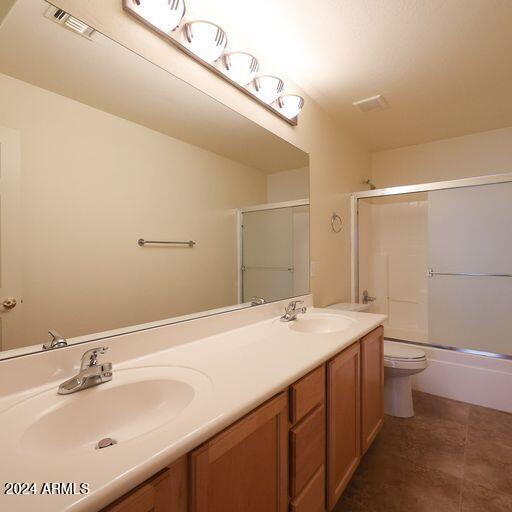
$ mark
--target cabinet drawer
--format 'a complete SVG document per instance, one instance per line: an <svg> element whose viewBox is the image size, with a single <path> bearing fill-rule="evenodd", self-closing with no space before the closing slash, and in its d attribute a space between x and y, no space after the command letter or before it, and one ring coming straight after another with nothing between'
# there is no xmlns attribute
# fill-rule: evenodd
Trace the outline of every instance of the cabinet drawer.
<svg viewBox="0 0 512 512"><path fill-rule="evenodd" d="M313 409L319 405L323 405L325 400L325 367L321 366L304 377L295 383L290 388L290 418L292 423L295 424L303 418Z"/></svg>
<svg viewBox="0 0 512 512"><path fill-rule="evenodd" d="M290 431L290 450L291 462L290 469L291 473L290 484L290 494L293 498L298 495L320 467L324 465L325 445L325 410L323 406L319 406L307 417Z"/></svg>
<svg viewBox="0 0 512 512"><path fill-rule="evenodd" d="M311 480L297 498L293 499L290 505L290 512L325 512L325 471L323 465L315 474Z"/></svg>

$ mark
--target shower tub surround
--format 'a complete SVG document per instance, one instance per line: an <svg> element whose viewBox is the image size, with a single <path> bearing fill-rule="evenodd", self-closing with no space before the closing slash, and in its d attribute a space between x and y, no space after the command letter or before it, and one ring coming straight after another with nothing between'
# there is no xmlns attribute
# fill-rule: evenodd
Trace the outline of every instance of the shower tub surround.
<svg viewBox="0 0 512 512"><path fill-rule="evenodd" d="M382 315L336 311L312 308L312 297L303 296L313 316L327 313L349 324L344 330L329 333L303 332L292 329L290 324L278 321L288 300L257 307L189 321L53 351L0 362L0 423L2 427L0 481L5 482L35 482L39 488L46 482L62 482L89 483L89 494L59 495L0 495L0 509L22 512L40 510L93 511L106 506L241 418L381 325L386 317ZM109 347L102 360L113 362L113 383L136 382L139 374L150 388L167 367L178 380L191 383L193 394L184 393L184 401L191 400L189 405L171 404L181 410L170 421L147 426L142 434L130 429L133 418L126 417L125 442L120 433L117 445L101 450L94 449L96 438L95 423L109 424L109 409L114 416L124 397L119 395L119 403L108 405L100 401L108 383L64 397L56 394L58 385L76 373L82 352L96 346ZM87 425L74 425L73 421L54 424L54 435L47 438L37 423L44 414L45 401L52 407L58 408L59 401L74 399L86 401L91 435L90 442L80 444L80 435L87 436ZM133 411L134 418L146 409L140 399ZM157 399L165 406L170 394L156 389L162 395ZM75 446L69 433L76 430L78 439ZM28 415L15 414L16 408L24 408ZM112 417L112 425L120 422ZM77 409L77 416L84 415Z"/></svg>

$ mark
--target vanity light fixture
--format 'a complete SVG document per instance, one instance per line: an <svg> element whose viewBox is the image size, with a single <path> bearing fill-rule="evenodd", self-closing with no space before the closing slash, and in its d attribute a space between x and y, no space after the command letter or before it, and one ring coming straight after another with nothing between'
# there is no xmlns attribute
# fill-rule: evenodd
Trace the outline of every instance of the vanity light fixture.
<svg viewBox="0 0 512 512"><path fill-rule="evenodd" d="M304 98L294 94L284 94L285 88L283 81L276 76L266 75L256 76L260 67L258 60L252 54L242 51L228 51L228 36L219 25L206 20L186 19L186 11L185 0L122 0L124 10L179 49L253 99L265 108L292 125L297 125L298 116L304 104Z"/></svg>
<svg viewBox="0 0 512 512"><path fill-rule="evenodd" d="M227 45L227 37L222 28L215 24L207 21L193 21L185 24L183 30L187 43L189 49L200 58L205 61L211 63L219 59Z"/></svg>
<svg viewBox="0 0 512 512"><path fill-rule="evenodd" d="M44 16L67 29L72 31L90 40L95 31L93 28L80 20L72 16L62 9L50 5L44 14Z"/></svg>
<svg viewBox="0 0 512 512"><path fill-rule="evenodd" d="M256 58L250 54L245 52L231 52L224 55L222 61L224 73L232 80L243 86L248 85L254 78L259 69L259 64Z"/></svg>
<svg viewBox="0 0 512 512"><path fill-rule="evenodd" d="M277 106L280 112L285 116L290 119L294 118L298 115L302 108L304 104L304 99L300 96L291 94L287 94L279 97L277 101Z"/></svg>
<svg viewBox="0 0 512 512"><path fill-rule="evenodd" d="M280 78L273 76L267 75L263 75L255 78L253 82L254 91L256 96L265 103L270 104L274 103L282 93L284 89L284 83Z"/></svg>
<svg viewBox="0 0 512 512"><path fill-rule="evenodd" d="M180 24L186 11L185 0L133 0L133 7L136 12L149 23L166 33L174 31Z"/></svg>
<svg viewBox="0 0 512 512"><path fill-rule="evenodd" d="M86 34L90 29L90 27L86 24L75 18L71 16L69 16L65 22L66 27L67 27L82 35Z"/></svg>

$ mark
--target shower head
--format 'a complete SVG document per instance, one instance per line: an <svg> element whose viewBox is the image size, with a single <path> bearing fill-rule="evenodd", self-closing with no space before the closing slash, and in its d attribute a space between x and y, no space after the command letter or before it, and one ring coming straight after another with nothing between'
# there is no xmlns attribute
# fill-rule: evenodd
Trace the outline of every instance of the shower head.
<svg viewBox="0 0 512 512"><path fill-rule="evenodd" d="M370 179L366 179L362 181L362 184L367 185L369 186L371 190L375 190L376 188L376 187Z"/></svg>

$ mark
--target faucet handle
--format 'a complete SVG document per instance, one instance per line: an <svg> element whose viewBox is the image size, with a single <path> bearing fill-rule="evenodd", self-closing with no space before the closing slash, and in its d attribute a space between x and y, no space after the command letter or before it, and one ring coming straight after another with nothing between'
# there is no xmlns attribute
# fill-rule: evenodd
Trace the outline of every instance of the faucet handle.
<svg viewBox="0 0 512 512"><path fill-rule="evenodd" d="M57 331L53 330L49 330L48 333L51 338L52 338L50 342L48 343L43 344L42 349L46 350L63 347L67 346L67 340L60 335Z"/></svg>
<svg viewBox="0 0 512 512"><path fill-rule="evenodd" d="M290 301L287 307L290 311L295 311L297 308L297 306L304 304L304 301L302 300L293 300L295 301Z"/></svg>
<svg viewBox="0 0 512 512"><path fill-rule="evenodd" d="M81 362L81 370L82 370L88 367L93 367L98 365L98 359L99 355L103 355L108 349L108 347L97 347L87 351L82 355Z"/></svg>
<svg viewBox="0 0 512 512"><path fill-rule="evenodd" d="M362 300L363 304L368 304L377 300L377 298L375 297L370 296L368 290L364 290L362 294Z"/></svg>

